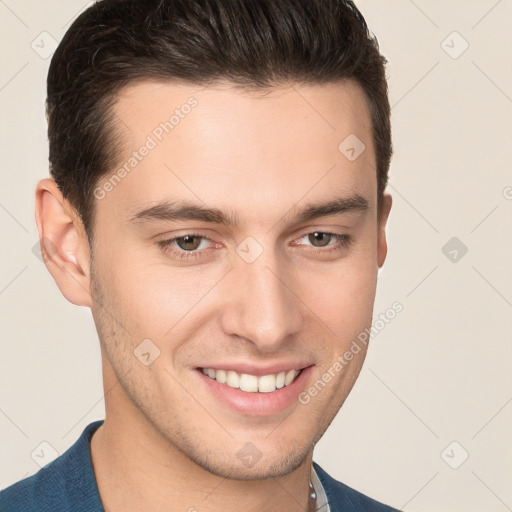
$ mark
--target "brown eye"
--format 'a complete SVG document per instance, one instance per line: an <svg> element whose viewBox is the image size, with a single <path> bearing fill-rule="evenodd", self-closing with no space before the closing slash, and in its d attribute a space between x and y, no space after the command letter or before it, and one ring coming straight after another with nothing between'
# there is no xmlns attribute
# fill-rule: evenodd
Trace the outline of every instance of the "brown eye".
<svg viewBox="0 0 512 512"><path fill-rule="evenodd" d="M302 240L301 244L294 243L294 245L300 245L304 247L309 247L308 251L316 253L319 255L326 255L338 252L342 253L344 251L349 248L352 243L352 237L347 234L342 234L327 232L316 231L303 234L298 240Z"/></svg>
<svg viewBox="0 0 512 512"><path fill-rule="evenodd" d="M317 232L313 232L315 233L310 233L308 236L309 241L316 247L323 247L329 244L330 241L332 240L333 234L329 233Z"/></svg>
<svg viewBox="0 0 512 512"><path fill-rule="evenodd" d="M212 248L207 246L212 245L213 241L204 235L196 233L187 233L187 234L159 241L158 244L164 252L174 258L178 258L184 260L194 259L204 257L211 252Z"/></svg>
<svg viewBox="0 0 512 512"><path fill-rule="evenodd" d="M185 236L174 238L175 242L178 247L186 251L192 251L197 250L200 245L202 240L204 237L193 235L185 235Z"/></svg>

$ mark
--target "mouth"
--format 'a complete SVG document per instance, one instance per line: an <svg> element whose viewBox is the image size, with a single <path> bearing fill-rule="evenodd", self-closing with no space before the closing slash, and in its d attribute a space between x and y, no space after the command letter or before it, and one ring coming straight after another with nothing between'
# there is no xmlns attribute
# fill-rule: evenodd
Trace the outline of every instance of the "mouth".
<svg viewBox="0 0 512 512"><path fill-rule="evenodd" d="M308 364L293 368L289 365L279 365L273 368L256 368L251 365L239 364L236 369L227 366L222 368L196 367L194 373L197 377L197 384L201 388L219 403L225 405L230 410L243 415L253 417L272 417L298 405L298 394L305 389L312 377L314 365Z"/></svg>
<svg viewBox="0 0 512 512"><path fill-rule="evenodd" d="M258 376L246 373L239 373L233 370L229 370L206 368L200 368L203 374L223 385L248 393L270 393L290 385L296 380L302 371L302 369L294 369Z"/></svg>

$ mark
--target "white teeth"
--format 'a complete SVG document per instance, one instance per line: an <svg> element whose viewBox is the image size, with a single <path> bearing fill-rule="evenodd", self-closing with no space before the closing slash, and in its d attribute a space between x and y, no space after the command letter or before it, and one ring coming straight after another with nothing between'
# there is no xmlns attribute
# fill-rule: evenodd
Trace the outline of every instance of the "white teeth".
<svg viewBox="0 0 512 512"><path fill-rule="evenodd" d="M233 371L228 371L227 374L227 379L226 384L231 387L235 388L239 388L240 386L240 379L239 374Z"/></svg>
<svg viewBox="0 0 512 512"><path fill-rule="evenodd" d="M278 373L276 377L276 384L275 384L277 389L281 389L285 384L285 372L283 371L279 373Z"/></svg>
<svg viewBox="0 0 512 512"><path fill-rule="evenodd" d="M271 392L276 390L276 376L274 375L264 375L266 376L261 376L259 379L258 386L258 390L261 392L266 393Z"/></svg>
<svg viewBox="0 0 512 512"><path fill-rule="evenodd" d="M242 391L251 392L257 392L258 390L258 377L252 375L246 374L241 374L240 379L240 388Z"/></svg>
<svg viewBox="0 0 512 512"><path fill-rule="evenodd" d="M294 380L298 373L296 370L291 370L286 374L285 381L285 386L287 386Z"/></svg>
<svg viewBox="0 0 512 512"><path fill-rule="evenodd" d="M227 376L226 371L222 370L216 370L216 374L214 378L220 383L224 384L227 380Z"/></svg>
<svg viewBox="0 0 512 512"><path fill-rule="evenodd" d="M290 370L287 372L282 371L276 374L269 374L258 377L250 374L239 374L235 371L217 370L209 368L203 368L202 372L209 377L216 380L221 383L245 392L252 392L269 393L289 385L294 381L300 372L300 370Z"/></svg>

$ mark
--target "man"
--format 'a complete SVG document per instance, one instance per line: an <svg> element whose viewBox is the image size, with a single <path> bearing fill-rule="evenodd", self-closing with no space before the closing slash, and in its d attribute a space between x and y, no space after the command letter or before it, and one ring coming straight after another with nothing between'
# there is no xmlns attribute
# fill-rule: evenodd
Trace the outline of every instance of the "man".
<svg viewBox="0 0 512 512"><path fill-rule="evenodd" d="M394 510L339 483L313 462L313 450L355 384L366 353L367 341L354 344L371 324L378 268L383 265L387 252L385 228L392 201L385 189L391 152L390 117L383 57L354 4L344 0L103 0L90 7L72 24L55 53L49 70L47 105L52 179L41 180L36 190L36 218L46 265L64 296L71 302L92 309L101 347L107 418L90 424L69 450L36 474L1 492L1 511L310 511L387 511Z"/></svg>

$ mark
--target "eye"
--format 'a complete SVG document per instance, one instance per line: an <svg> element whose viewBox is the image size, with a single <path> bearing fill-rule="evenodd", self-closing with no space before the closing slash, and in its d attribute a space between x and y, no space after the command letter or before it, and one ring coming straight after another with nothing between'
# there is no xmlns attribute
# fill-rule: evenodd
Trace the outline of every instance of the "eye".
<svg viewBox="0 0 512 512"><path fill-rule="evenodd" d="M174 238L174 240L179 248L186 251L193 251L197 250L200 246L202 241L203 241L204 237L198 235L188 234L183 236Z"/></svg>
<svg viewBox="0 0 512 512"><path fill-rule="evenodd" d="M352 239L350 235L316 231L303 235L299 240L307 239L311 246L322 252L339 251L348 247L352 243ZM303 244L295 244L299 246ZM329 249L322 249L326 247Z"/></svg>
<svg viewBox="0 0 512 512"><path fill-rule="evenodd" d="M181 259L192 259L200 257L209 252L209 245L214 244L212 240L203 235L195 233L187 233L183 235L164 240L157 242L163 251L174 257ZM311 245L312 251L324 254L334 252L339 252L347 248L352 242L351 235L326 232L316 231L305 234L297 240L299 242L306 238L309 244L293 242L294 245Z"/></svg>
<svg viewBox="0 0 512 512"><path fill-rule="evenodd" d="M330 233L318 232L314 232L307 235L309 241L316 247L323 247L329 245L329 243L334 237L334 235Z"/></svg>
<svg viewBox="0 0 512 512"><path fill-rule="evenodd" d="M212 242L211 240L203 235L191 233L187 234L158 242L158 244L164 251L169 253L174 256L184 259L198 257L202 253L208 249L203 246L202 248L203 243ZM175 246L178 250L174 249Z"/></svg>

